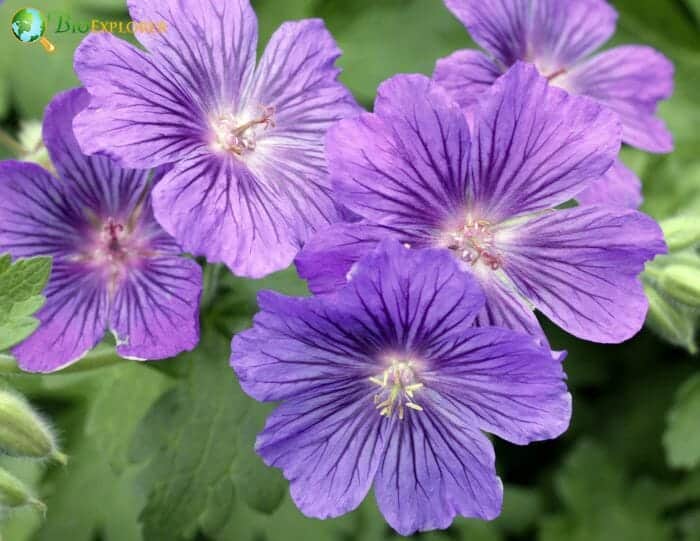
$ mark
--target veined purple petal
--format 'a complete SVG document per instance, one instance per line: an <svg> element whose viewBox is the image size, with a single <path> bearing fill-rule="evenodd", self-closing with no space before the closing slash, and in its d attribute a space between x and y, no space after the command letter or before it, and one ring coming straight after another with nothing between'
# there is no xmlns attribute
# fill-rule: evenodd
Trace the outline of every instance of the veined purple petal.
<svg viewBox="0 0 700 541"><path fill-rule="evenodd" d="M583 205L619 206L624 208L637 209L641 206L643 200L641 183L635 173L628 168L618 159L614 164L601 178L590 183L588 188L576 196L577 201Z"/></svg>
<svg viewBox="0 0 700 541"><path fill-rule="evenodd" d="M528 40L528 55L523 59L535 62L544 76L552 76L557 70L569 67L601 46L614 34L618 15L611 5L605 0L529 0L531 12Z"/></svg>
<svg viewBox="0 0 700 541"><path fill-rule="evenodd" d="M378 471L374 487L379 508L389 524L402 535L409 535L418 531L447 528L456 515L492 520L501 512L503 486L495 471L495 456L491 443L474 425L474 417L467 412L458 410L444 400L438 405L433 403L417 414L408 416L402 421L393 421L394 427Z"/></svg>
<svg viewBox="0 0 700 541"><path fill-rule="evenodd" d="M524 58L527 52L527 39L529 24L530 0L496 0L485 2L478 0L445 0L446 6L465 26L476 43L492 55L505 68Z"/></svg>
<svg viewBox="0 0 700 541"><path fill-rule="evenodd" d="M268 465L281 468L290 483L291 496L297 506L305 515L322 519L339 516L356 508L369 491L386 444L388 427L372 405L372 390L365 382L356 380L350 383L319 387L316 392L300 396L298 400L285 403L272 413L256 443L256 450Z"/></svg>
<svg viewBox="0 0 700 541"><path fill-rule="evenodd" d="M433 74L434 80L448 92L453 100L459 104L465 111L476 105L481 94L490 88L502 72L494 62L483 53L472 50L460 50L447 57L438 60Z"/></svg>
<svg viewBox="0 0 700 541"><path fill-rule="evenodd" d="M672 136L663 122L655 116L658 103L670 97L673 91L673 64L662 54L649 47L641 46L624 46L611 49L593 57L577 66L563 77L561 84L575 93L591 96L620 115L623 126L623 141L633 146L652 152L670 152L673 148Z"/></svg>
<svg viewBox="0 0 700 541"><path fill-rule="evenodd" d="M156 217L166 231L177 239L185 251L204 256L211 262L224 262L237 274L253 277L259 277L289 266L299 249L300 241L297 234L305 218L299 206L302 202L290 197L280 197L280 192L294 189L289 186L271 184L271 180L256 178L250 170L235 158L203 155L177 164L154 188L153 203ZM315 202L305 202L311 206Z"/></svg>
<svg viewBox="0 0 700 541"><path fill-rule="evenodd" d="M67 196L61 188L62 184L41 167L32 163L4 161L0 163L0 252L9 252L15 257L27 257L39 255L47 255L56 256L73 252L81 242L80 230L88 225L75 198Z"/></svg>
<svg viewBox="0 0 700 541"><path fill-rule="evenodd" d="M363 217L375 222L399 227L408 224L414 229L418 224L432 230L464 206L466 195L467 163L470 145L469 129L462 112L456 104L451 102L443 90L422 75L395 76L381 85L377 100L377 114L363 114L360 118L343 120L330 129L327 138L327 154L334 187L342 204Z"/></svg>
<svg viewBox="0 0 700 541"><path fill-rule="evenodd" d="M446 5L466 27L475 41L495 58L504 70L519 60L535 62L543 71L543 75L549 75L550 71L568 67L600 46L614 33L617 15L614 9L604 0L445 0Z"/></svg>
<svg viewBox="0 0 700 541"><path fill-rule="evenodd" d="M201 268L196 262L179 257L161 255L146 261L138 268L131 271L114 296L109 325L117 340L117 352L126 358L147 359L164 359L195 348L199 340L199 329L198 312L202 283Z"/></svg>
<svg viewBox="0 0 700 541"><path fill-rule="evenodd" d="M296 267L300 276L308 281L309 289L316 294L332 292L346 283L352 272L353 265L363 257L375 249L378 243L385 238L395 238L404 243L410 244L420 239L404 230L393 228L389 226L376 225L366 222L354 222L352 223L337 223L321 231L308 241L295 260Z"/></svg>
<svg viewBox="0 0 700 541"><path fill-rule="evenodd" d="M571 416L571 396L567 390L561 362L554 362L550 350L538 345L534 339L506 329L486 327L460 330L445 338L442 348L431 352L433 381L430 374L426 374L426 386L438 388L445 400L452 402L455 411L470 411L480 428L514 443L521 444L558 437L568 428Z"/></svg>
<svg viewBox="0 0 700 541"><path fill-rule="evenodd" d="M549 85L532 66L519 62L483 96L475 113L475 131L470 164L470 186L473 204L481 218L494 222L521 214L553 207L567 201L585 188L589 182L599 177L611 167L619 151L621 128L616 115L587 98L570 95Z"/></svg>
<svg viewBox="0 0 700 541"><path fill-rule="evenodd" d="M603 343L617 343L628 339L639 331L644 321L648 306L639 277L645 262L667 251L659 225L650 218L636 211L606 207L585 206L559 211L550 212L513 227L499 244L507 254L505 271L523 294L560 327L580 338Z"/></svg>
<svg viewBox="0 0 700 541"><path fill-rule="evenodd" d="M148 170L122 169L109 159L103 156L87 156L81 151L72 128L73 119L89 105L89 95L84 89L79 88L66 91L57 95L46 109L43 125L43 134L45 143L66 195L69 199L76 198L75 204L82 211L87 208L97 218L121 217L130 213L138 202L147 183Z"/></svg>
<svg viewBox="0 0 700 541"><path fill-rule="evenodd" d="M178 88L187 89L204 111L211 111L221 105L233 105L237 110L241 103L241 96L251 82L255 65L258 31L257 18L248 0L128 0L130 16L135 22L166 23L165 31L151 32L146 31L136 32L138 39L154 56L157 64L175 83Z"/></svg>
<svg viewBox="0 0 700 541"><path fill-rule="evenodd" d="M82 41L75 54L75 70L91 97L89 106L75 118L73 126L82 150L87 154L99 153L107 156L124 166L145 169L176 161L195 152L207 143L206 122L199 102L207 96L197 96L179 84L172 73L150 56L108 33L92 33Z"/></svg>
<svg viewBox="0 0 700 541"><path fill-rule="evenodd" d="M29 372L47 373L59 370L79 360L102 339L105 332L109 308L109 301L104 285L97 274L86 272L84 266L54 259L50 280L45 290L46 302L36 315L41 324L31 336L13 349L13 353L22 369Z"/></svg>
<svg viewBox="0 0 700 541"><path fill-rule="evenodd" d="M503 327L528 334L540 340L544 344L548 344L547 339L534 313L534 309L513 285L504 283L499 276L485 275L481 274L480 283L486 298L486 303L477 316L476 324L480 327Z"/></svg>

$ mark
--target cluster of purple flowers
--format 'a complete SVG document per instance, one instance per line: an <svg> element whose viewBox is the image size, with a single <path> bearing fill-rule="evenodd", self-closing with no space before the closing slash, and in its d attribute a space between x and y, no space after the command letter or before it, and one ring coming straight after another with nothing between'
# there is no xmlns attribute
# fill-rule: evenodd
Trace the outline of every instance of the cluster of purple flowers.
<svg viewBox="0 0 700 541"><path fill-rule="evenodd" d="M654 110L672 90L672 66L662 55L645 47L620 47L589 57L614 31L616 12L602 0L445 0L485 52L460 51L438 62L433 78L400 74L382 83L372 113L364 112L337 78L339 49L320 19L285 23L276 31L256 64L257 20L248 0L128 0L134 21L165 20L168 32L136 34L145 51L103 32L88 36L75 53L75 69L84 87L57 96L47 109L43 134L58 178L34 164L0 163L0 249L18 257L48 253L54 262L38 331L13 351L25 371L51 372L76 361L112 330L121 356L145 360L167 358L197 345L201 270L183 251L225 264L238 275L260 277L295 263L315 295L299 299L263 292L253 327L233 338L231 363L247 393L257 400L281 402L258 439L257 450L267 464L281 468L290 482L292 498L306 516L334 517L356 508L372 486L385 519L401 534L449 526L456 515L492 519L500 513L503 491L486 431L517 444L556 437L568 427L572 407L562 368L563 353L552 352L533 309L579 338L613 344L632 337L643 325L648 305L638 277L645 263L666 250L659 225L639 211L639 181L617 158L622 141L652 152L670 152L672 140Z"/></svg>

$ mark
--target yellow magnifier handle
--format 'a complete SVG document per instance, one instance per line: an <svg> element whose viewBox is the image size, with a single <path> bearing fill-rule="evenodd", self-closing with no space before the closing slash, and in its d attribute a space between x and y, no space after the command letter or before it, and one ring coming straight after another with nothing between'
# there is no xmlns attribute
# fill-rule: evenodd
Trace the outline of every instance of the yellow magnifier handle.
<svg viewBox="0 0 700 541"><path fill-rule="evenodd" d="M56 49L54 44L46 38L42 36L39 40L40 43L48 53L53 53Z"/></svg>

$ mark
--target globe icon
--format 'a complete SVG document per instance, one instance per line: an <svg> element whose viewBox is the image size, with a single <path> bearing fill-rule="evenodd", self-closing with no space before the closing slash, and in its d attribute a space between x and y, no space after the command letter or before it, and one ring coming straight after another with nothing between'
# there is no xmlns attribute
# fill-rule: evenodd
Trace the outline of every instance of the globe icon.
<svg viewBox="0 0 700 541"><path fill-rule="evenodd" d="M14 35L18 40L24 43L31 43L39 41L49 53L56 49L52 43L43 37L46 30L46 23L40 11L34 8L25 8L18 11L14 16L11 22L11 28Z"/></svg>

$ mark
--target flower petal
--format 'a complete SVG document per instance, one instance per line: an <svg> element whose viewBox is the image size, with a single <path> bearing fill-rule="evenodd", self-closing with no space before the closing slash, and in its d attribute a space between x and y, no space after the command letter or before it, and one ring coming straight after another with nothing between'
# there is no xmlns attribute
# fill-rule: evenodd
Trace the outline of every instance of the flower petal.
<svg viewBox="0 0 700 541"><path fill-rule="evenodd" d="M55 256L70 253L81 243L79 228L86 223L76 200L64 194L58 181L45 170L36 164L3 160L0 164L0 252L9 252L14 258L41 255Z"/></svg>
<svg viewBox="0 0 700 541"><path fill-rule="evenodd" d="M206 141L206 122L196 97L191 94L190 89L179 86L173 75L157 64L154 58L108 33L92 33L82 41L75 54L75 70L91 97L89 106L75 118L73 125L76 137L85 154L99 153L108 156L123 166L146 169L175 161L203 146Z"/></svg>
<svg viewBox="0 0 700 541"><path fill-rule="evenodd" d="M236 273L243 276L260 277L289 266L299 249L298 233L306 226L304 210L315 203L298 199L289 192L294 188L280 180L273 183L256 177L236 158L203 155L177 164L153 189L153 204L157 219L167 232L174 236L185 251L204 256L211 262L223 262Z"/></svg>
<svg viewBox="0 0 700 541"><path fill-rule="evenodd" d="M529 0L494 0L486 2L479 0L445 0L446 6L465 26L476 43L492 55L505 67L509 66L518 60L524 59L527 52L527 42L529 11Z"/></svg>
<svg viewBox="0 0 700 541"><path fill-rule="evenodd" d="M569 200L611 167L619 151L621 130L617 116L585 97L572 96L560 89L553 87L530 65L518 63L499 79L481 99L475 114L475 134L470 164L470 172L473 206L481 212L481 218L494 222L525 213L553 207Z"/></svg>
<svg viewBox="0 0 700 541"><path fill-rule="evenodd" d="M245 88L250 84L255 66L258 31L257 18L248 0L199 0L195 2L183 2L179 0L128 0L130 16L135 22L156 23L166 23L165 31L136 31L139 41L150 50L158 63L180 88L186 89L198 99L204 110L210 111L222 104L238 104Z"/></svg>
<svg viewBox="0 0 700 541"><path fill-rule="evenodd" d="M614 9L604 0L488 0L445 0L446 5L466 27L475 41L507 68L518 60L532 60L547 66L566 67L599 47L614 33L617 15Z"/></svg>
<svg viewBox="0 0 700 541"><path fill-rule="evenodd" d="M616 112L622 120L624 142L647 151L663 153L673 151L672 136L663 122L655 116L658 103L670 97L673 91L673 64L663 55L650 47L640 46L623 46L611 49L593 57L575 68L563 78L563 86L576 93L591 96Z"/></svg>
<svg viewBox="0 0 700 541"><path fill-rule="evenodd" d="M342 120L329 130L327 140L327 153L330 171L340 203L370 221L397 226L422 224L429 229L441 224L448 215L462 208L466 195L467 162L470 144L469 130L461 109L449 99L444 90L422 75L399 75L381 84L376 104L377 114L364 114L357 119Z"/></svg>
<svg viewBox="0 0 700 541"><path fill-rule="evenodd" d="M548 69L557 69L569 67L601 46L614 34L618 15L614 8L605 0L531 0L531 9L528 40L528 51L540 67L544 69L543 75L549 75Z"/></svg>
<svg viewBox="0 0 700 541"><path fill-rule="evenodd" d="M629 169L618 159L614 164L601 178L590 183L589 187L575 197L580 205L594 205L615 206L633 209L638 209L643 201L641 182L633 171Z"/></svg>
<svg viewBox="0 0 700 541"><path fill-rule="evenodd" d="M117 352L124 357L140 359L162 359L174 356L181 352L193 349L199 341L199 302L202 286L201 267L195 262L178 256L152 258L143 262L139 269L132 269L125 281L116 292L110 317L110 327L117 339Z"/></svg>
<svg viewBox="0 0 700 541"><path fill-rule="evenodd" d="M40 322L38 329L27 339L13 349L13 354L17 359L20 366L24 371L46 373L56 371L79 360L102 339L106 328L109 306L108 295L98 274L87 271L83 265L67 263L60 260L54 260L49 282L45 290L46 302L36 315Z"/></svg>
<svg viewBox="0 0 700 541"><path fill-rule="evenodd" d="M435 81L447 91L453 100L466 110L476 105L481 94L490 88L497 78L503 74L495 63L483 53L472 50L460 50L447 57L441 59L437 61L433 77Z"/></svg>
<svg viewBox="0 0 700 541"><path fill-rule="evenodd" d="M648 306L638 275L643 269L645 262L667 251L659 225L648 217L636 211L607 207L584 206L545 214L523 224L513 226L506 241L499 241L506 256L505 271L523 294L540 310L562 328L580 338L603 343L618 343L630 338L639 331L644 321Z"/></svg>
<svg viewBox="0 0 700 541"><path fill-rule="evenodd" d="M128 215L137 203L147 182L148 170L121 169L106 156L85 156L79 146L72 128L73 119L86 108L89 102L89 96L85 89L79 88L60 93L54 98L46 109L43 126L44 140L67 197L76 199L75 203L100 217L115 217Z"/></svg>
<svg viewBox="0 0 700 541"><path fill-rule="evenodd" d="M375 410L370 387L342 386L322 387L317 392L283 404L270 416L263 432L257 438L256 449L267 465L281 468L290 485L292 498L304 515L322 519L341 515L357 508L369 491L385 446L387 425Z"/></svg>
<svg viewBox="0 0 700 541"><path fill-rule="evenodd" d="M404 243L411 243L415 238L403 230L364 222L355 223L337 223L323 230L308 241L295 260L298 274L307 281L311 291L316 294L331 292L346 284L352 271L353 265L363 257L373 251L383 238L395 238Z"/></svg>
<svg viewBox="0 0 700 541"><path fill-rule="evenodd" d="M435 387L445 399L451 401L455 409L472 412L480 428L514 443L521 444L558 437L567 429L571 418L571 396L567 390L564 373L560 362L553 362L551 350L537 344L530 336L499 328L474 328L460 330L447 337L442 347L432 353L431 373L425 375L426 387Z"/></svg>
<svg viewBox="0 0 700 541"><path fill-rule="evenodd" d="M476 427L474 418L470 413L457 411L446 401L439 405L432 403L421 412L413 412L403 420L393 419L393 430L377 474L374 486L378 506L388 523L402 535L409 535L415 532L448 527L456 515L492 520L500 513L503 493L502 484L495 471L495 456L491 443Z"/></svg>
<svg viewBox="0 0 700 541"><path fill-rule="evenodd" d="M513 285L504 283L499 276L480 275L480 283L487 301L477 317L476 324L480 327L502 327L528 334L540 340L542 344L548 344L547 339L534 313L534 308L528 305L526 301Z"/></svg>

